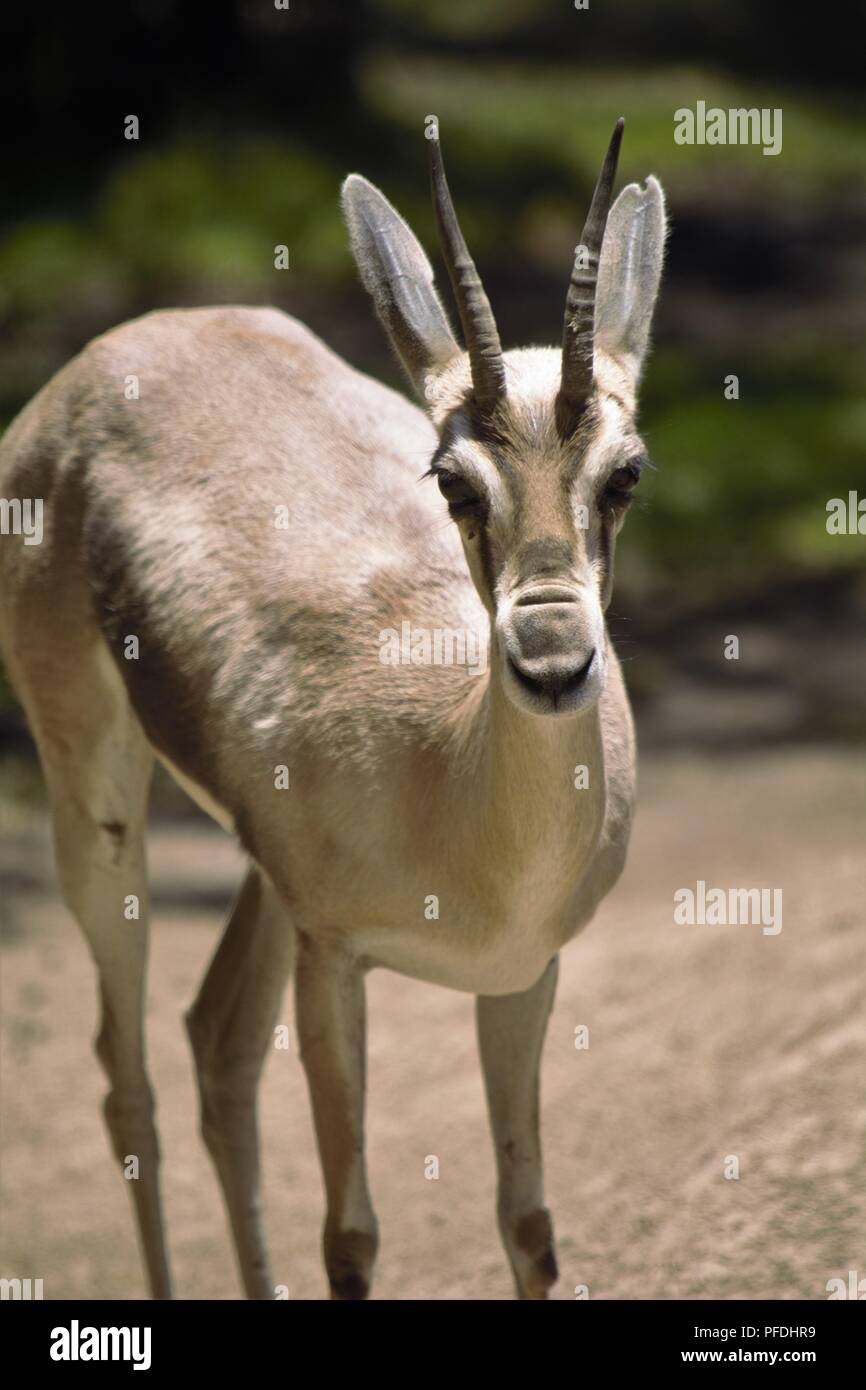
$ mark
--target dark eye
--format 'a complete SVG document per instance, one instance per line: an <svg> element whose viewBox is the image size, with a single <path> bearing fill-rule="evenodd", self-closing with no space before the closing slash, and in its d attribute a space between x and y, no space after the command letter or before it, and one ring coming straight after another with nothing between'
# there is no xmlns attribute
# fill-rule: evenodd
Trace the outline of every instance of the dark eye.
<svg viewBox="0 0 866 1390"><path fill-rule="evenodd" d="M478 505L480 500L475 492L460 476L445 470L439 470L436 474L437 482L441 493L452 510L458 512L472 508Z"/></svg>
<svg viewBox="0 0 866 1390"><path fill-rule="evenodd" d="M603 511L626 510L633 500L633 490L639 479L640 473L640 468L632 463L616 469L609 477L599 498L599 505Z"/></svg>

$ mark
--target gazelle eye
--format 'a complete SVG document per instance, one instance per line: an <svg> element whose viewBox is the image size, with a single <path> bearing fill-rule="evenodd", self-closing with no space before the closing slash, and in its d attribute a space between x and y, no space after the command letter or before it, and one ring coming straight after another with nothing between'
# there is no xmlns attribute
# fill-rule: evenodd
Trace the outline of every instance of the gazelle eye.
<svg viewBox="0 0 866 1390"><path fill-rule="evenodd" d="M628 464L614 471L609 477L599 498L599 505L602 511L625 511L633 500L633 490L639 479L640 473L639 467L634 464Z"/></svg>
<svg viewBox="0 0 866 1390"><path fill-rule="evenodd" d="M478 505L480 500L477 495L462 477L446 470L439 470L436 474L437 481L440 491L452 510L459 511L471 508Z"/></svg>

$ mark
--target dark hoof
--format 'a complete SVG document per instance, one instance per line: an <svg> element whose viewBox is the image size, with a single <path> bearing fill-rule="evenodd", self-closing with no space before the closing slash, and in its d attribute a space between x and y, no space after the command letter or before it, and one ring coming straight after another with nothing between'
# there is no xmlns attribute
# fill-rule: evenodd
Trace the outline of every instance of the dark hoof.
<svg viewBox="0 0 866 1390"><path fill-rule="evenodd" d="M541 1209L523 1218L519 1223L515 1234L517 1247L520 1252L518 1285L521 1298L538 1300L547 1298L548 1291L558 1279L558 1270L554 1247L553 1229L549 1213L546 1209Z"/></svg>
<svg viewBox="0 0 866 1390"><path fill-rule="evenodd" d="M325 1236L325 1262L328 1275L332 1299L340 1301L357 1301L366 1299L369 1293L372 1269L376 1253L378 1241L374 1234L355 1230L348 1230Z"/></svg>
<svg viewBox="0 0 866 1390"><path fill-rule="evenodd" d="M351 1272L337 1280L331 1280L330 1287L332 1300L343 1301L361 1301L368 1297L369 1285L366 1279L358 1272Z"/></svg>

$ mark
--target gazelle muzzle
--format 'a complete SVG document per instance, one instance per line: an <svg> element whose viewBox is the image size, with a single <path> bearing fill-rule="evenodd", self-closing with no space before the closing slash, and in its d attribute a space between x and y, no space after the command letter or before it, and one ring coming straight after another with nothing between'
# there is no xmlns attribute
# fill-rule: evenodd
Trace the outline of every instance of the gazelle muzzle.
<svg viewBox="0 0 866 1390"><path fill-rule="evenodd" d="M559 714L574 713L597 700L604 686L604 630L600 607L593 597L571 583L537 583L524 586L514 595L497 621L496 627L506 671L508 694L519 707L537 714Z"/></svg>

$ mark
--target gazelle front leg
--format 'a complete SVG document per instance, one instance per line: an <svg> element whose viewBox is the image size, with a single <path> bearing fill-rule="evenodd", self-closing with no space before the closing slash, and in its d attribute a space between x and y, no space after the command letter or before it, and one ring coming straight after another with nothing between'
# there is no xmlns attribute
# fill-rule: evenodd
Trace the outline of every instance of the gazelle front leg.
<svg viewBox="0 0 866 1390"><path fill-rule="evenodd" d="M364 1150L364 1109L366 1078L366 1023L364 973L355 959L335 944L322 944L300 934L296 978L296 1019L301 1056L307 1077L326 1191L327 1213L323 1235L323 1253L333 1299L355 1300L367 1297L378 1244L378 1229L368 1190Z"/></svg>
<svg viewBox="0 0 866 1390"><path fill-rule="evenodd" d="M558 957L554 957L537 983L526 992L505 996L478 996L476 1010L479 1046L494 1142L498 1177L498 1217L501 1236L513 1270L519 1299L544 1299L557 1276L552 1223L544 1201L539 1125L539 1065L548 1018L552 1007L558 970Z"/></svg>

